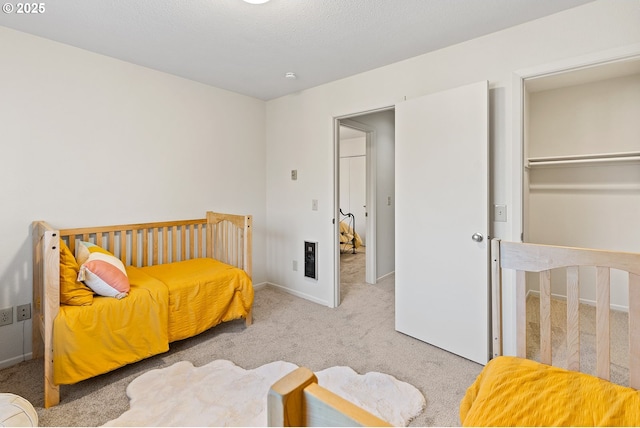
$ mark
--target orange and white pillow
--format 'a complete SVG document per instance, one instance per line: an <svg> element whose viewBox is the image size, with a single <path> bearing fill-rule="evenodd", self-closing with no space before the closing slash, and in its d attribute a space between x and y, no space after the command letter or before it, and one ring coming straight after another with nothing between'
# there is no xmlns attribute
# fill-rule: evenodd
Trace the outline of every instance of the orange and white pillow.
<svg viewBox="0 0 640 428"><path fill-rule="evenodd" d="M130 289L130 285L124 265L120 260L107 251L96 245L91 243L81 242L76 247L76 257L79 263L81 263L77 280L83 282L97 294L102 296L113 297L120 299L127 296Z"/></svg>

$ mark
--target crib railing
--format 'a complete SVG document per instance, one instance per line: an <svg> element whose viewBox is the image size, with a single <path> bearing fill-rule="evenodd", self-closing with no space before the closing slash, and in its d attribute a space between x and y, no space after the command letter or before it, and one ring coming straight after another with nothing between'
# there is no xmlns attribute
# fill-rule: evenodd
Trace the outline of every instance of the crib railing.
<svg viewBox="0 0 640 428"><path fill-rule="evenodd" d="M580 372L580 356L579 293L580 281L579 266L595 266L596 278L596 376L610 381L610 307L611 269L628 272L629 328L629 385L634 388L640 388L640 254L623 252L510 242L494 240L492 247L493 277L495 290L501 290L501 276L504 269L516 270L516 324L517 356L527 358L526 330L527 326L526 305L526 272L534 272L539 274L540 294L540 358L542 363L552 365L551 330L551 269L566 268L567 306L567 342L568 369Z"/></svg>
<svg viewBox="0 0 640 428"><path fill-rule="evenodd" d="M211 257L237 267L242 268L251 276L251 235L248 231L252 222L251 216L231 215L208 212L206 218L199 219L94 227L66 229L59 230L60 237L64 240L75 255L75 243L79 240L93 243L111 252L126 265L141 267L185 260L201 257Z"/></svg>

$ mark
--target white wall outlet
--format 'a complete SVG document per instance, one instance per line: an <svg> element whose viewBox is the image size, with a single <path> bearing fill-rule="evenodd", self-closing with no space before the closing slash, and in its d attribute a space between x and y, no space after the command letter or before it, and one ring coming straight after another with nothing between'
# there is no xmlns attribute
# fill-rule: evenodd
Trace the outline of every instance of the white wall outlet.
<svg viewBox="0 0 640 428"><path fill-rule="evenodd" d="M26 304L17 306L17 313L16 317L17 321L22 321L27 320L31 318L31 305L32 304L28 303Z"/></svg>
<svg viewBox="0 0 640 428"><path fill-rule="evenodd" d="M13 322L13 309L11 306L10 308L0 309L0 326L12 324Z"/></svg>
<svg viewBox="0 0 640 428"><path fill-rule="evenodd" d="M503 204L498 204L494 205L494 221L499 222L506 222L507 220L507 206Z"/></svg>
<svg viewBox="0 0 640 428"><path fill-rule="evenodd" d="M293 271L297 271L298 269L298 264L297 260L293 260L292 265Z"/></svg>
<svg viewBox="0 0 640 428"><path fill-rule="evenodd" d="M314 211L318 211L318 201L317 199L313 199L312 202L312 210Z"/></svg>
<svg viewBox="0 0 640 428"><path fill-rule="evenodd" d="M297 170L291 170L291 180L297 180Z"/></svg>

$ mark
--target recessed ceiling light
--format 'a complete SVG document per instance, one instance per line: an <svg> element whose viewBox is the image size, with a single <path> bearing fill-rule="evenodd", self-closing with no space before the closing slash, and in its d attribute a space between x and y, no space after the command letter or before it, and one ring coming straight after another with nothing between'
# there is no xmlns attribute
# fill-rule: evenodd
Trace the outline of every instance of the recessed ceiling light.
<svg viewBox="0 0 640 428"><path fill-rule="evenodd" d="M243 0L246 2L252 4L263 4L269 1L270 0Z"/></svg>
<svg viewBox="0 0 640 428"><path fill-rule="evenodd" d="M292 80L293 80L297 79L297 75L293 72L289 72L285 73L285 78Z"/></svg>

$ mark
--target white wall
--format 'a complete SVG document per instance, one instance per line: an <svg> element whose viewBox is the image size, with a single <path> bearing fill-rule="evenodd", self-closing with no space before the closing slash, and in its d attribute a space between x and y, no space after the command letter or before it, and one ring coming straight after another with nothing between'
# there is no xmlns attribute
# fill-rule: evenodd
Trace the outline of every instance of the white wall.
<svg viewBox="0 0 640 428"><path fill-rule="evenodd" d="M498 201L513 207L514 182L512 172L512 79L514 71L573 57L640 42L640 9L638 1L604 1L592 3L444 49L271 101L267 103L267 197L268 253L267 267L269 282L321 304L332 305L334 259L332 255L333 235L333 118L394 105L402 100L482 80L490 81L490 126L492 203ZM306 238L319 242L319 281L308 281L291 269L291 259L301 257L302 243ZM512 215L507 223L493 223L493 236L513 239L514 219ZM299 179L294 182L289 179L290 169L298 169ZM311 211L311 199L319 199L319 211ZM397 258L402 257L403 242L396 242ZM504 333L508 341L513 336L511 326L507 326ZM506 342L506 349L513 345Z"/></svg>
<svg viewBox="0 0 640 428"><path fill-rule="evenodd" d="M595 154L640 151L640 73L627 76L612 78L593 82L537 92L532 92L530 96L529 119L532 124L529 130L529 157L563 156L581 154Z"/></svg>
<svg viewBox="0 0 640 428"><path fill-rule="evenodd" d="M634 252L640 252L640 161L619 163L603 162L579 165L538 167L530 169L529 234L530 242ZM540 157L628 152L640 152L640 74L583 84L529 94L528 148L531 157ZM612 306L621 309L628 309L627 278L612 277ZM581 300L595 303L595 271L585 270L581 275ZM565 279L559 271L552 279L552 293L557 296L566 296Z"/></svg>
<svg viewBox="0 0 640 428"><path fill-rule="evenodd" d="M74 227L203 217L207 210L254 215L254 283L266 282L265 255L266 244L265 227L265 103L261 101L0 27L0 200L3 208L0 214L0 309L31 302L32 290L30 223L34 220L45 220L58 227ZM0 327L0 367L22 360L31 351L31 321Z"/></svg>

